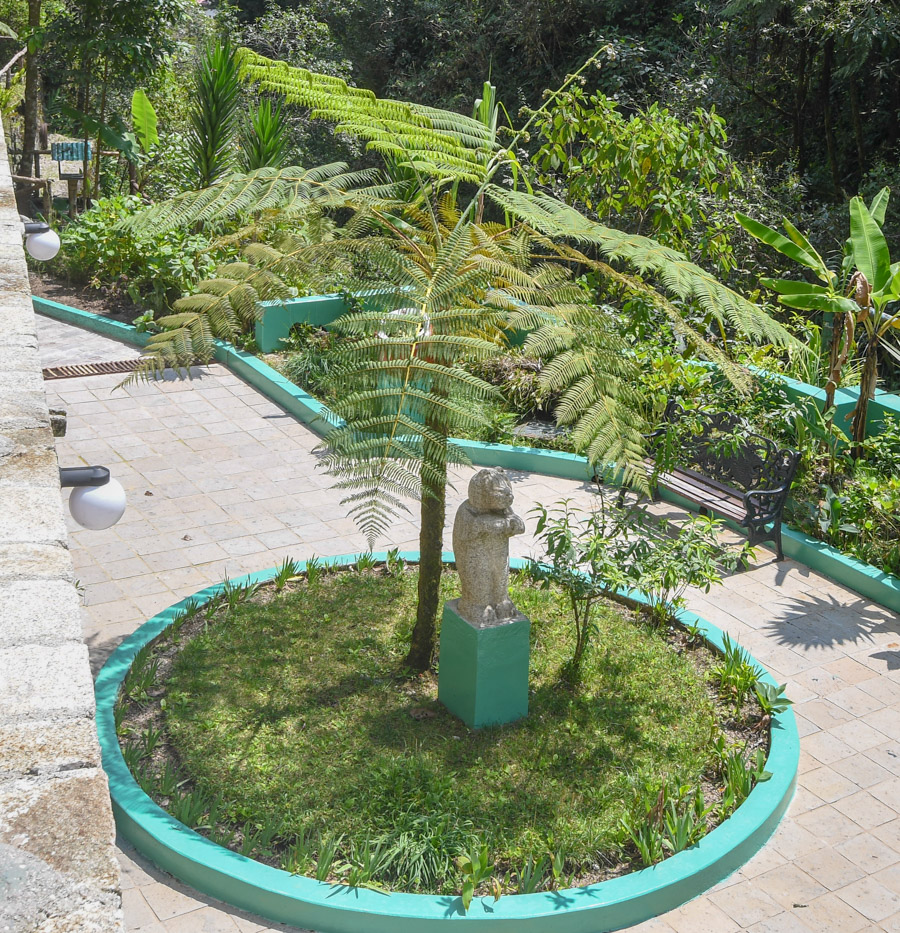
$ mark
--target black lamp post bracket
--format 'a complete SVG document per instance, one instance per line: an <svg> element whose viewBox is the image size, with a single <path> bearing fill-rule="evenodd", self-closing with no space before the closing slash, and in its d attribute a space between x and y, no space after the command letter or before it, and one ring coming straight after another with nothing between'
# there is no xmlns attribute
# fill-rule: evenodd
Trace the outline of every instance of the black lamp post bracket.
<svg viewBox="0 0 900 933"><path fill-rule="evenodd" d="M101 466L87 466L83 467L59 467L60 487L99 487L107 484L110 479L110 472L108 468Z"/></svg>

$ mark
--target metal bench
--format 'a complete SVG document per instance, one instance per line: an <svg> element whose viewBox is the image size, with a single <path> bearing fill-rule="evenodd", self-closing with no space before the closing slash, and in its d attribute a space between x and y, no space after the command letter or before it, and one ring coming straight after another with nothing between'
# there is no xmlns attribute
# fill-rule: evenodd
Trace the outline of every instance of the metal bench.
<svg viewBox="0 0 900 933"><path fill-rule="evenodd" d="M700 507L701 514L711 513L730 520L747 529L751 546L769 540L775 543L778 562L783 559L781 532L783 510L800 460L800 452L779 448L771 440L746 430L738 417L728 412L701 416L699 433L683 432L678 436L679 448L671 459L678 462L659 470L654 459L647 459L648 473L652 474L656 483ZM688 415L685 409L673 400L669 400L663 418L664 424L649 436L659 444L671 425L676 425Z"/></svg>

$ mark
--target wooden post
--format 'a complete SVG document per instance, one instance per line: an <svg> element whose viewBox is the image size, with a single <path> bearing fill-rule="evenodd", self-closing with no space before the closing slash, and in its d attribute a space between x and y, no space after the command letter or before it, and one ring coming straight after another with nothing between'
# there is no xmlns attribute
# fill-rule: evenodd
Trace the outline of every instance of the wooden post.
<svg viewBox="0 0 900 933"><path fill-rule="evenodd" d="M69 215L72 219L77 215L77 195L78 179L70 178L67 179L69 207Z"/></svg>

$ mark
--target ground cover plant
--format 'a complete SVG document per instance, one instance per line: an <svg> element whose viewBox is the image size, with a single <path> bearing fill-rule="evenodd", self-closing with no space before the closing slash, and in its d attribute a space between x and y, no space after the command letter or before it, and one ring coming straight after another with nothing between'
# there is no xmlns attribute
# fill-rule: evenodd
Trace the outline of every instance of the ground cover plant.
<svg viewBox="0 0 900 933"><path fill-rule="evenodd" d="M768 719L753 690L758 673L739 649L720 661L682 628L659 627L608 600L594 608L595 636L583 659L583 684L575 690L564 676L571 653L571 607L563 590L537 588L521 573L512 578L512 598L533 621L530 716L514 725L471 732L437 702L434 673L413 674L403 663L415 615L416 573L393 554L385 565L368 558L339 574L314 559L302 575L287 561L271 584L261 588L229 585L208 612L191 602L163 638L141 650L123 686L115 717L124 756L140 784L176 817L223 845L291 871L334 882L455 895L528 893L593 882L637 868L691 845L744 799L755 782L763 779ZM747 684L739 701L729 689L738 668ZM441 597L457 596L455 575L444 574Z"/></svg>

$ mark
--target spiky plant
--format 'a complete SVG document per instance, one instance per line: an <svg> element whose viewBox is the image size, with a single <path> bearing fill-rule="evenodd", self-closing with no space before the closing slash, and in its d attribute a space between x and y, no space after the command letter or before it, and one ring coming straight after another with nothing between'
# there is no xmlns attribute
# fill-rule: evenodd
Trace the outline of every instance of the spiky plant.
<svg viewBox="0 0 900 933"><path fill-rule="evenodd" d="M250 116L244 127L242 138L242 162L245 169L249 171L267 167L278 168L283 166L287 152L286 124L283 116L281 103L273 106L271 99L263 98Z"/></svg>
<svg viewBox="0 0 900 933"><path fill-rule="evenodd" d="M332 183L319 204L349 208L354 212L341 237L316 245L286 235L278 246L251 246L244 266L227 282L224 275L177 308L195 315L191 323L174 319L149 347L148 368L157 369L182 351L167 328L194 328L184 348L195 353L209 332L224 336L237 320L235 302L247 309L258 282L275 291L279 275L296 267L314 268L337 257L373 276L348 287L385 286L385 299L374 310L346 315L334 327L356 338L343 350L341 383L347 390L332 411L333 428L327 436L327 464L347 493L346 503L370 541L383 532L408 496L421 501L419 607L407 663L414 669L426 669L433 656L448 464L464 459L450 438L478 418L469 402L495 391L460 365L501 351L502 327L512 321L536 330L532 340L558 353L547 377L564 390L562 416L576 424L576 436L594 460L614 458L634 477L642 476L642 402L634 387L636 371L607 320L573 282L570 269L594 264L625 287L645 292L689 334L666 295L589 254L597 253L655 277L665 293L697 303L722 323L777 344L791 338L758 309L673 250L595 223L552 197L518 189L514 183L522 175L513 146L502 146L490 105L473 117L375 97L372 93L240 50L241 72L265 91L311 109L313 116L334 122L338 131L362 138L392 166L393 180L360 179L359 186ZM256 209L296 210L313 189L292 189L296 169L237 177L152 209L133 223L156 227L236 218Z"/></svg>
<svg viewBox="0 0 900 933"><path fill-rule="evenodd" d="M190 127L187 139L195 176L194 180L199 188L207 187L233 169L233 160L231 151L237 126L239 94L239 81L234 49L227 40L217 40L204 48L198 66L190 116Z"/></svg>

